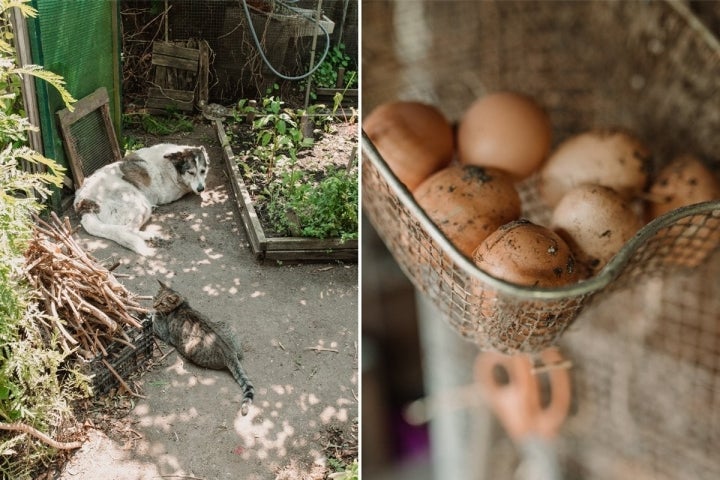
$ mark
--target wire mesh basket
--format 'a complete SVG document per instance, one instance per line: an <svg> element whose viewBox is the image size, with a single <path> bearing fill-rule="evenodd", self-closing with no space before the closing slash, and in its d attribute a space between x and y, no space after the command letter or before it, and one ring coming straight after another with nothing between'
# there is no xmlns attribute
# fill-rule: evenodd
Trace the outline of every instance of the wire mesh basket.
<svg viewBox="0 0 720 480"><path fill-rule="evenodd" d="M126 380L131 376L142 371L152 358L154 346L154 339L152 329L152 315L145 315L137 320L141 321L142 329L128 328L126 332L130 339L131 343L127 345L118 342L112 343L107 350L107 354L102 353L83 365L85 373L90 379L94 397L100 397L110 392L115 388L119 387L120 383L116 375ZM103 360L111 366L115 372L111 372Z"/></svg>
<svg viewBox="0 0 720 480"><path fill-rule="evenodd" d="M646 140L654 152L654 170L670 160L674 155L690 151L707 160L720 151L720 137L717 133L720 96L720 46L682 3L670 2L423 2L420 7L402 2L372 5L372 14L364 14L363 59L363 110L366 114L382 102L399 99L424 101L436 105L455 122L474 99L488 92L501 89L522 91L535 97L550 113L556 144L569 136L594 127L619 126L630 129ZM368 137L363 136L362 205L365 213L413 284L434 303L458 333L488 350L534 353L557 343L581 312L612 292L677 269L693 269L704 264L720 244L720 200L677 209L645 225L599 273L586 281L553 290L521 287L493 277L478 269L444 237L389 169ZM539 198L534 177L519 185L525 217L545 225L551 213ZM708 160L715 171L718 165Z"/></svg>

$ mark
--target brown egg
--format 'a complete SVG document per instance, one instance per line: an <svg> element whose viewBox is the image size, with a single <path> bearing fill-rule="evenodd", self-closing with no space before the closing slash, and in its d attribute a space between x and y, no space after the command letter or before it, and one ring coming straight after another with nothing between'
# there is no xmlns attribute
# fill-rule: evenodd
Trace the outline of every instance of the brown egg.
<svg viewBox="0 0 720 480"><path fill-rule="evenodd" d="M586 184L574 188L565 194L554 210L550 227L565 240L573 252L577 261L588 267L590 274L595 274L604 267L607 263L642 226L642 221L633 209L629 202L611 188L598 185Z"/></svg>
<svg viewBox="0 0 720 480"><path fill-rule="evenodd" d="M720 182L715 174L703 162L693 155L685 154L675 158L661 169L649 190L651 200L648 207L649 218L653 219L670 211L680 207L717 199L720 199Z"/></svg>
<svg viewBox="0 0 720 480"><path fill-rule="evenodd" d="M649 221L678 208L702 202L720 199L720 183L714 173L695 156L687 154L676 157L662 168L649 190L650 201L647 209ZM666 237L661 239L664 257L668 263L694 268L705 262L707 258L720 244L720 218L714 215L698 215L681 220L682 225L671 228Z"/></svg>
<svg viewBox="0 0 720 480"><path fill-rule="evenodd" d="M474 262L479 268L493 276L519 285L542 287L558 287L576 282L581 279L572 253L568 245L552 230L527 220L521 219L502 226L477 247L473 255ZM558 336L572 321L577 312L572 299L564 302L509 298L505 295L501 295L493 288L487 289L482 283L472 280L468 289L475 298L471 311L478 316L489 320L482 326L495 348L512 352L536 350Z"/></svg>
<svg viewBox="0 0 720 480"><path fill-rule="evenodd" d="M527 177L535 172L548 155L551 145L552 132L549 117L543 108L532 98L524 94L513 92L497 92L479 98L467 109L459 123L457 140L458 158L461 163L498 168L509 172L519 180Z"/></svg>
<svg viewBox="0 0 720 480"><path fill-rule="evenodd" d="M552 209L568 191L576 186L589 183L611 187L625 198L630 199L640 194L647 184L650 159L650 150L640 139L626 130L618 129L596 129L573 136L562 142L553 152L540 170L539 190L544 202Z"/></svg>
<svg viewBox="0 0 720 480"><path fill-rule="evenodd" d="M430 218L454 245L467 256L471 255L476 246L501 225L518 218L521 213L521 201L511 176L501 170L453 164L428 177L414 192L415 199Z"/></svg>
<svg viewBox="0 0 720 480"><path fill-rule="evenodd" d="M580 280L573 255L570 248L562 238L550 229L523 219L519 219L504 225L485 239L473 253L473 261L479 268L493 276L520 285L543 287L555 287L569 284Z"/></svg>
<svg viewBox="0 0 720 480"><path fill-rule="evenodd" d="M454 157L454 133L451 125L441 111L432 105L414 101L395 101L380 105L363 118L363 129L395 175L411 192L424 180L433 173L448 165Z"/></svg>

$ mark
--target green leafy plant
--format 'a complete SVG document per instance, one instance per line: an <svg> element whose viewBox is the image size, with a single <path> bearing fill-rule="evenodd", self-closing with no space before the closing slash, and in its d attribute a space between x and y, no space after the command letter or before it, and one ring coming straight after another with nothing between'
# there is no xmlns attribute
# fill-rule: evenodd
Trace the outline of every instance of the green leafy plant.
<svg viewBox="0 0 720 480"><path fill-rule="evenodd" d="M34 129L25 116L22 106L18 78L28 75L45 80L57 90L68 108L75 101L65 87L61 77L36 65L16 66L14 48L8 41L12 39L9 23L5 22L9 8L17 7L25 16L35 17L36 11L28 5L29 0L17 0L0 4L0 100L0 158L0 422L9 423L20 421L40 431L54 431L72 416L71 402L88 394L87 379L64 364L66 354L61 352L56 338L43 336L39 326L47 317L39 308L35 293L23 275L25 250L32 235L33 227L32 215L40 213L53 190L61 186L64 172L62 166L27 147L27 132ZM0 434L0 472L3 478L30 479L37 467L48 463L56 452L48 446L23 435Z"/></svg>
<svg viewBox="0 0 720 480"><path fill-rule="evenodd" d="M329 480L359 480L359 465L357 459L355 459L352 464L346 466L344 465L339 468L335 468L336 472L328 475Z"/></svg>
<svg viewBox="0 0 720 480"><path fill-rule="evenodd" d="M253 128L255 132L256 144L253 154L266 161L266 173L269 179L272 175L278 157L288 158L294 162L297 158L298 150L312 146L313 138L304 136L298 124L298 111L284 107L284 102L273 96L263 98L260 114L253 122Z"/></svg>
<svg viewBox="0 0 720 480"><path fill-rule="evenodd" d="M334 167L325 172L310 172L297 168L300 153L314 145L315 137L303 132L301 121L303 117L312 119L314 132L332 133L332 125L336 120L329 114L325 105L313 104L304 109L287 108L282 100L274 95L269 95L254 105L246 99L238 101L229 131L228 136L231 143L240 140L242 148L238 153L238 165L245 179L251 179L249 189L253 192L255 200L262 203L271 227L277 234L303 237L356 239L358 228L358 168L350 169ZM261 187L252 184L252 179L259 180L262 176ZM244 125L244 130L233 130L237 125ZM252 137L251 141L241 138L243 134ZM248 117L254 119L248 128ZM275 92L273 88L269 86L268 93ZM282 164L283 168L275 168Z"/></svg>
<svg viewBox="0 0 720 480"><path fill-rule="evenodd" d="M132 135L128 135L123 137L122 147L122 151L125 152L133 151L143 147L146 145L142 142L143 141Z"/></svg>
<svg viewBox="0 0 720 480"><path fill-rule="evenodd" d="M349 87L350 83L349 82L342 92L336 92L333 97L333 103L332 114L335 115L340 106ZM357 72L352 72L353 78Z"/></svg>
<svg viewBox="0 0 720 480"><path fill-rule="evenodd" d="M358 178L356 170L349 172L344 168L336 168L325 172L325 178L316 183L304 182L300 180L309 176L306 172L294 169L270 186L270 197L268 212L274 227L279 231L297 236L317 238L339 238L343 240L356 239L358 230Z"/></svg>
<svg viewBox="0 0 720 480"><path fill-rule="evenodd" d="M345 69L344 83L343 86L347 88L357 88L357 71L349 69L352 64L352 59L345 51L345 46L342 42L331 48L323 62L312 75L312 79L315 86L326 88L336 88L338 80L338 72L340 68Z"/></svg>

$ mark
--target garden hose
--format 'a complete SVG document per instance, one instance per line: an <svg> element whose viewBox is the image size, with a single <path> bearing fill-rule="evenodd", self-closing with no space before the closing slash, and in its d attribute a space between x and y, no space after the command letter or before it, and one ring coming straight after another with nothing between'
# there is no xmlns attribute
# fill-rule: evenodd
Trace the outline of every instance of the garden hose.
<svg viewBox="0 0 720 480"><path fill-rule="evenodd" d="M312 75L324 61L329 51L330 45L330 37L326 28L316 19L311 16L305 15L288 3L278 0L274 0L280 5L288 9L309 20L322 30L325 40L325 47L322 55L317 64L304 74L297 76L289 76L282 74L276 70L267 57L264 52L252 22L247 0L241 0L243 8L253 40L258 52L266 66L270 69L272 73L285 80L302 80ZM291 0L291 3L295 3L299 0Z"/></svg>

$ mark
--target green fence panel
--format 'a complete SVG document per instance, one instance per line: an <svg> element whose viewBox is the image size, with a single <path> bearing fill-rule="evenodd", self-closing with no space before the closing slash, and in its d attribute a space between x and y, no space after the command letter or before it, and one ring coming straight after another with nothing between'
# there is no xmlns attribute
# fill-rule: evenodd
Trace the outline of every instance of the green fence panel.
<svg viewBox="0 0 720 480"><path fill-rule="evenodd" d="M110 97L110 107L116 134L120 135L121 121L120 42L118 2L111 0L34 0L33 5L38 11L38 17L28 21L31 42L33 62L64 77L67 89L77 100L104 86ZM55 113L65 107L58 93L39 80L37 86L44 154L68 167Z"/></svg>

